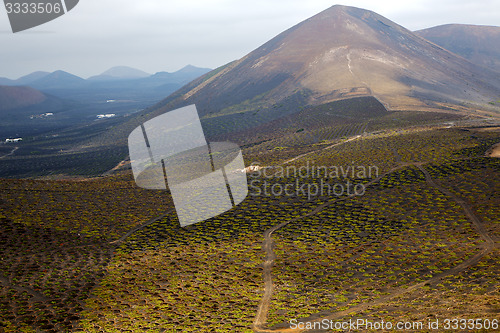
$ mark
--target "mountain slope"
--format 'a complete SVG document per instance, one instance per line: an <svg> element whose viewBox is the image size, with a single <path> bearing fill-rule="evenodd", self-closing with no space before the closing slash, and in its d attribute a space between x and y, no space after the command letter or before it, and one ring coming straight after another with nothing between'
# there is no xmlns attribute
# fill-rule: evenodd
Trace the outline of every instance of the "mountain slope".
<svg viewBox="0 0 500 333"><path fill-rule="evenodd" d="M340 99L359 96L375 96L391 110L422 110L435 102L455 104L468 103L482 106L500 96L500 79L495 75L416 35L410 31L371 11L346 6L334 6L284 32L241 59L209 73L201 79L190 84L165 100L163 104L171 108L194 103L198 105L201 114L218 113L230 107L232 112L249 110L252 104L258 109L266 108L299 95L307 95L306 104L320 104Z"/></svg>
<svg viewBox="0 0 500 333"><path fill-rule="evenodd" d="M34 105L41 103L47 99L45 95L39 91L32 88L26 87L20 87L0 86L0 112L3 111Z"/></svg>
<svg viewBox="0 0 500 333"><path fill-rule="evenodd" d="M500 27L490 26L464 25L458 24L450 24L417 31L416 34L425 38L440 46L449 50L465 58L475 64L489 68L500 73Z"/></svg>

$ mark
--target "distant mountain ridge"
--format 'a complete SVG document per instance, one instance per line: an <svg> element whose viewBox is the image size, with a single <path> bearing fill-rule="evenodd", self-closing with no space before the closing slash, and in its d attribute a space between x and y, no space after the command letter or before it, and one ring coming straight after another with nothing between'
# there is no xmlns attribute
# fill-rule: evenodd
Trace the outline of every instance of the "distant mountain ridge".
<svg viewBox="0 0 500 333"><path fill-rule="evenodd" d="M89 77L87 80L70 73L60 70L51 73L40 71L34 72L14 80L6 78L0 78L0 84L11 86L19 86L23 85L30 86L41 89L55 89L72 87L83 87L98 81L123 81L142 80L142 82L149 80L156 82L159 80L169 79L173 82L178 83L185 83L212 70L208 68L201 68L191 65L187 65L179 70L171 73L167 72L158 72L153 75L131 67L123 66L115 66L98 75Z"/></svg>
<svg viewBox="0 0 500 333"><path fill-rule="evenodd" d="M475 64L494 70L500 73L500 27L494 26L462 25L464 24L448 24L417 31L415 33L420 36L425 38L436 44L453 52L461 56Z"/></svg>
<svg viewBox="0 0 500 333"><path fill-rule="evenodd" d="M28 84L44 78L45 77L51 74L52 73L41 71L37 71L24 76L16 80L16 84L22 85L24 84Z"/></svg>
<svg viewBox="0 0 500 333"><path fill-rule="evenodd" d="M144 78L150 76L151 74L145 72L137 69L125 66L115 66L96 76L89 77L88 80L112 80L131 79L135 79Z"/></svg>
<svg viewBox="0 0 500 333"><path fill-rule="evenodd" d="M211 69L205 68L201 68L190 65L188 65L175 72L158 72L152 75L151 78L160 79L168 79L180 83L189 83L185 81L189 78L201 76L211 71Z"/></svg>
<svg viewBox="0 0 500 333"><path fill-rule="evenodd" d="M61 87L69 88L78 87L85 84L86 80L77 76L61 70L59 70L44 76L31 82L27 82L26 85L33 87L37 89L51 89Z"/></svg>
<svg viewBox="0 0 500 333"><path fill-rule="evenodd" d="M29 86L51 95L64 99L69 99L84 102L105 102L109 100L115 100L136 101L150 105L159 101L178 89L183 85L210 71L210 70L189 65L173 73L161 72L151 75L133 68L121 66L111 68L100 75L85 79L64 71L56 71L52 73L42 72L35 72L15 80L0 78L0 84L11 86Z"/></svg>

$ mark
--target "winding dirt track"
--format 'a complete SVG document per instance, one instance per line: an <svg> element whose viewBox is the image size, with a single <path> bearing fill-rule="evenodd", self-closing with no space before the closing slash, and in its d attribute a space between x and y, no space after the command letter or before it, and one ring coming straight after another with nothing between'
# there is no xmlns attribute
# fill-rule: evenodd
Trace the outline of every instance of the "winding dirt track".
<svg viewBox="0 0 500 333"><path fill-rule="evenodd" d="M13 155L19 148L20 147L15 147L11 150L12 151L2 156L0 156L0 159L2 159L9 156Z"/></svg>
<svg viewBox="0 0 500 333"><path fill-rule="evenodd" d="M284 162L283 164L287 164L302 158L306 156L310 155L314 153L317 153L318 151L330 149L340 145L342 145L348 142L353 141L361 137L361 135L357 135L357 136L347 139L341 142L336 143L320 149L319 150L315 150L302 154Z"/></svg>
<svg viewBox="0 0 500 333"><path fill-rule="evenodd" d="M40 293L32 288L14 285L10 282L8 278L2 275L0 275L0 283L9 288L11 288L17 291L21 292L25 292L31 295L32 297L30 301L35 302L46 302L49 300L45 296Z"/></svg>
<svg viewBox="0 0 500 333"><path fill-rule="evenodd" d="M134 233L158 221L162 219L168 215L173 212L173 208L171 208L164 214L158 217L153 218L146 222L134 228L128 232L118 239L114 241L109 242L109 244L119 244Z"/></svg>
<svg viewBox="0 0 500 333"><path fill-rule="evenodd" d="M283 330L275 331L263 329L263 326L267 320L267 316L269 305L273 290L272 275L272 267L276 258L273 249L274 241L273 243L272 235L275 231L289 224L307 217L312 216L320 212L325 208L337 202L346 200L354 196L354 193L353 195L340 199L332 200L317 207L315 209L308 213L290 220L284 222L265 231L264 236L263 249L266 253L266 259L263 266L264 272L263 271L265 285L264 294L259 306L252 328L257 332L288 332L288 330ZM401 165L392 169L388 172L378 177L365 185L367 188L374 184L387 175L406 166Z"/></svg>
<svg viewBox="0 0 500 333"><path fill-rule="evenodd" d="M453 193L437 184L431 177L428 171L421 165L416 165L424 174L426 178L427 183L437 189L444 194L450 197L455 201L462 207L470 221L473 223L476 229L479 234L487 244L487 246L490 250L496 248L497 246L496 242L498 241L495 236L490 235L485 229L481 221L474 213L471 207L464 200Z"/></svg>
<svg viewBox="0 0 500 333"><path fill-rule="evenodd" d="M481 238L485 241L485 246L479 253L451 269L422 282L403 289L402 288L388 295L382 297L372 302L361 304L343 311L334 313L324 318L311 321L313 322L319 322L324 319L331 320L339 319L351 313L364 311L371 307L385 303L394 298L418 289L427 284L435 283L447 276L457 274L472 266L476 265L482 258L494 249L498 248L497 240L495 236L490 235L484 227L481 221L474 213L471 207L465 201L448 190L437 184L432 178L427 170L423 167L423 163L401 163L401 165L392 169L388 172L371 181L366 187L371 186L387 175L399 169L412 165L417 166L424 174L426 178L426 182L454 200L462 207L466 215L473 224ZM341 199L333 200L318 207L309 213L282 223L268 230L264 234L264 238L263 249L266 253L266 259L263 273L265 285L264 294L259 305L258 310L252 328L255 332L266 333L277 333L302 332L306 330L294 329L281 329L271 330L263 327L267 320L267 316L273 291L272 272L272 267L276 256L273 250L273 246L272 233L288 224L312 215L316 214L328 206L338 201L348 199L349 197Z"/></svg>

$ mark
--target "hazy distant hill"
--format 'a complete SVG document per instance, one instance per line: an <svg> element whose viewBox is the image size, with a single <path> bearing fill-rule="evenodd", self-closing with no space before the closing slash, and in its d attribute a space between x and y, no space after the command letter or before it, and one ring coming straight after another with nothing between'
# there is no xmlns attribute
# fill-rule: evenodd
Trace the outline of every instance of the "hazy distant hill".
<svg viewBox="0 0 500 333"><path fill-rule="evenodd" d="M0 78L0 84L12 86L15 86L28 85L33 82L42 78L50 74L49 72L37 71L35 72L34 72L19 78L17 80L13 80L6 78Z"/></svg>
<svg viewBox="0 0 500 333"><path fill-rule="evenodd" d="M104 72L99 75L88 78L89 82L94 80L97 81L113 80L134 79L144 78L150 76L150 74L137 69L125 66L115 66Z"/></svg>
<svg viewBox="0 0 500 333"><path fill-rule="evenodd" d="M415 33L465 58L474 63L494 70L500 73L500 27L492 26L462 25L460 24L448 24L418 31Z"/></svg>
<svg viewBox="0 0 500 333"><path fill-rule="evenodd" d="M84 86L86 82L84 79L64 71L59 70L49 74L29 83L29 86L39 89L49 89L62 87L69 88L75 88Z"/></svg>
<svg viewBox="0 0 500 333"><path fill-rule="evenodd" d="M9 78L0 77L0 85L13 85L14 80L8 79Z"/></svg>
<svg viewBox="0 0 500 333"><path fill-rule="evenodd" d="M16 85L29 85L34 82L38 80L40 80L46 77L52 73L41 71L37 71L32 73L31 73L20 78L16 80L15 81Z"/></svg>
<svg viewBox="0 0 500 333"><path fill-rule="evenodd" d="M39 91L32 88L26 87L20 87L0 86L0 112L3 111L24 107L41 103L47 99L45 95Z"/></svg>
<svg viewBox="0 0 500 333"><path fill-rule="evenodd" d="M170 82L180 83L185 84L192 80L205 74L211 71L211 69L205 68L201 68L190 65L188 65L179 70L175 72L158 72L151 76L151 80L167 80Z"/></svg>
<svg viewBox="0 0 500 333"><path fill-rule="evenodd" d="M62 97L73 98L82 101L130 100L146 102L145 107L155 103L167 96L189 82L210 71L211 70L192 66L188 66L180 70L172 73L162 72L145 77L133 78L121 78L115 77L106 79L102 76L98 79L89 79L84 82L87 84L79 89L68 90L63 87L56 89L48 90L49 93ZM107 73L117 73L113 69ZM126 75L124 70L121 74ZM134 72L133 70L128 73Z"/></svg>

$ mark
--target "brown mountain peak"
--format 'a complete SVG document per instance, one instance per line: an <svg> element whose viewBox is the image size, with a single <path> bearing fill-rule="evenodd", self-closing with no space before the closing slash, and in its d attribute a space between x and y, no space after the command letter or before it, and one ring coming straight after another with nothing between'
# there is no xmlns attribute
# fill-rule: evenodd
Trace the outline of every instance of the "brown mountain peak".
<svg viewBox="0 0 500 333"><path fill-rule="evenodd" d="M489 72L422 38L405 28L374 12L358 8L338 5L329 8L281 33L241 59L220 68L189 84L160 104L170 109L189 104L197 104L201 114L221 114L241 112L252 112L291 100L300 100L294 107L307 104L321 104L341 99L364 96L373 96L380 100L387 108L395 110L419 110L438 107L448 104L467 104L481 107L500 96L500 79Z"/></svg>

